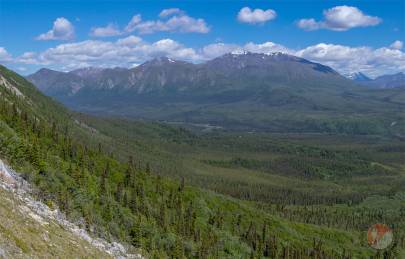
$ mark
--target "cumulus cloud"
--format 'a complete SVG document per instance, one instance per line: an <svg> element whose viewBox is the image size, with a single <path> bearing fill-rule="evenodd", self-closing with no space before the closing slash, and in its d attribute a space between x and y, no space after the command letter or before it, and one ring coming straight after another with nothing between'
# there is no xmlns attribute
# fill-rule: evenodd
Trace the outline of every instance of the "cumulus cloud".
<svg viewBox="0 0 405 259"><path fill-rule="evenodd" d="M121 33L117 25L111 23L104 27L95 27L91 29L90 35L94 37L104 37L117 36L121 34Z"/></svg>
<svg viewBox="0 0 405 259"><path fill-rule="evenodd" d="M403 45L403 42L398 40L394 41L390 46L390 48L399 50L402 49Z"/></svg>
<svg viewBox="0 0 405 259"><path fill-rule="evenodd" d="M74 38L74 28L70 21L63 17L59 17L61 18L58 18L54 21L52 29L45 33L41 34L35 39L39 40L69 40Z"/></svg>
<svg viewBox="0 0 405 259"><path fill-rule="evenodd" d="M4 48L0 48L0 60L8 60L15 63L24 64L44 65L66 70L82 67L92 66L113 67L117 66L132 67L156 57L165 56L175 59L197 63L209 60L227 53L247 51L257 53L283 52L327 65L343 74L349 74L353 72L362 72L372 77L399 72L405 72L405 53L400 50L398 44L376 48L361 46L354 47L335 44L322 43L311 45L301 49L291 49L283 45L269 41L261 43L249 42L243 45L224 43L215 43L206 45L200 48L190 48L174 40L167 38L152 42L147 42L138 37L132 35L114 41L92 40L61 44L38 53L27 52L20 56L13 59Z"/></svg>
<svg viewBox="0 0 405 259"><path fill-rule="evenodd" d="M215 43L204 46L201 50L201 58L204 59L212 59L230 52L239 51L243 50L243 48L242 47L235 44Z"/></svg>
<svg viewBox="0 0 405 259"><path fill-rule="evenodd" d="M184 11L180 10L182 9L176 8L171 8L167 9L164 9L160 12L159 17L163 18L169 16L176 14L184 14Z"/></svg>
<svg viewBox="0 0 405 259"><path fill-rule="evenodd" d="M165 19L159 20L151 20L143 21L140 14L134 15L125 28L125 31L128 33L135 31L141 34L149 34L157 32L173 32L192 33L190 32L199 33L208 33L210 30L204 19L199 18L195 18L188 16L185 12L181 10L176 8L170 9L165 9L160 13L160 17Z"/></svg>
<svg viewBox="0 0 405 259"><path fill-rule="evenodd" d="M255 53L264 53L266 54L276 52L281 52L290 54L294 54L294 51L289 49L286 47L282 45L271 42L267 42L260 44L256 44L252 42L250 42L246 44L245 43L244 50Z"/></svg>
<svg viewBox="0 0 405 259"><path fill-rule="evenodd" d="M127 32L131 32L135 30L137 25L142 21L142 18L140 14L136 14L138 15L134 15L129 22L125 28L126 33Z"/></svg>
<svg viewBox="0 0 405 259"><path fill-rule="evenodd" d="M337 6L323 11L324 20L318 21L312 18L308 19L302 19L298 21L297 26L305 30L328 29L338 31L345 31L353 28L360 27L365 27L378 25L382 22L381 18L375 16L371 16L364 14L361 10L356 7L343 5L344 6Z"/></svg>
<svg viewBox="0 0 405 259"><path fill-rule="evenodd" d="M162 19L154 20L143 20L141 15L139 14L134 15L125 27L121 31L118 26L110 23L105 27L95 27L90 30L90 35L96 37L105 37L116 36L136 32L140 34L151 34L157 32L170 32L193 33L208 33L210 30L204 19L190 17L182 10L178 8L172 8L168 9L163 9L158 16Z"/></svg>
<svg viewBox="0 0 405 259"><path fill-rule="evenodd" d="M255 9L253 10L248 7L243 7L239 12L237 16L238 21L245 23L254 24L260 24L275 19L277 15L275 11L271 9L264 10L262 9Z"/></svg>
<svg viewBox="0 0 405 259"><path fill-rule="evenodd" d="M128 46L128 47L137 45L139 43L143 40L142 39L138 37L131 35L131 36L124 38L118 39L117 41L117 45L124 46Z"/></svg>
<svg viewBox="0 0 405 259"><path fill-rule="evenodd" d="M12 60L12 58L11 54L9 54L5 48L1 47L0 48L0 62L8 62Z"/></svg>
<svg viewBox="0 0 405 259"><path fill-rule="evenodd" d="M194 49L188 48L173 40L169 39L163 39L152 43L144 42L141 38L134 36L127 36L129 37L119 39L115 41L89 40L79 42L62 44L39 53L29 52L23 54L15 60L18 63L53 66L57 66L65 70L81 67L94 66L109 67L122 66L131 67L150 59L162 56L167 56L175 59L191 61L199 60L198 55Z"/></svg>
<svg viewBox="0 0 405 259"><path fill-rule="evenodd" d="M343 74L349 74L354 71L359 71L371 76L377 76L382 74L393 73L400 71L405 71L405 54L399 50L385 47L375 49L368 47L352 47L340 45L320 43L303 49L296 52L296 55L317 62L328 65Z"/></svg>
<svg viewBox="0 0 405 259"><path fill-rule="evenodd" d="M297 26L302 29L309 31L320 29L321 27L322 22L317 22L315 19L311 18L309 19L302 19L297 22Z"/></svg>
<svg viewBox="0 0 405 259"><path fill-rule="evenodd" d="M40 64L42 63L38 61L37 57L37 53L33 52L24 52L21 56L17 57L16 60L17 63L30 64Z"/></svg>

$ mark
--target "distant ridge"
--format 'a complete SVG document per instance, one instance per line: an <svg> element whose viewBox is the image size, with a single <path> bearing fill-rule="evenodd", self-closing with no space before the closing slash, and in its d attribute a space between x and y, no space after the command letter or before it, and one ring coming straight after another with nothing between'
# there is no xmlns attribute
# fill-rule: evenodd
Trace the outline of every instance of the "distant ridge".
<svg viewBox="0 0 405 259"><path fill-rule="evenodd" d="M227 129L257 129L275 131L317 131L332 130L347 131L346 126L338 128L333 124L350 124L350 128L358 123L349 123L347 118L357 120L357 118L345 117L345 119L338 117L367 113L379 107L388 108L397 104L387 104L385 100L369 99L360 92L366 89L359 82L368 82L368 77L359 73L352 76L355 81L344 77L330 67L295 56L280 52L263 54L240 51L226 54L201 64L195 64L166 57L158 57L133 68L84 68L65 73L61 72L43 70L26 77L46 94L58 100L74 110L107 116L120 116L174 122L211 124Z"/></svg>
<svg viewBox="0 0 405 259"><path fill-rule="evenodd" d="M348 78L361 84L375 88L396 88L405 87L405 73L401 72L395 74L385 75L380 76L374 79L372 79L360 72L356 72L358 73L353 73L347 76Z"/></svg>

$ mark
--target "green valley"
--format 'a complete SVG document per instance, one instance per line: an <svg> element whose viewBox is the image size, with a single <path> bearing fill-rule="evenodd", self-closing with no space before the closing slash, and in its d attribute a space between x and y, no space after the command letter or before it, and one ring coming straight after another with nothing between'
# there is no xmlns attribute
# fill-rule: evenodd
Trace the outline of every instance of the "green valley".
<svg viewBox="0 0 405 259"><path fill-rule="evenodd" d="M58 205L71 220L83 219L85 227L94 235L131 244L146 256L153 258L333 258L395 257L403 253L404 241L400 226L403 226L403 204L401 188L403 181L403 143L393 137L367 136L354 139L350 136L332 136L325 134L282 134L219 132L204 134L157 123L127 121L120 119L108 119L73 113L43 95L31 83L2 66L1 100L0 155L38 189L38 198L48 204ZM367 245L366 234L368 226L383 221L395 230L395 243L383 253L378 253ZM382 204L372 199L378 194L391 202ZM396 205L387 210L380 206L391 203Z"/></svg>

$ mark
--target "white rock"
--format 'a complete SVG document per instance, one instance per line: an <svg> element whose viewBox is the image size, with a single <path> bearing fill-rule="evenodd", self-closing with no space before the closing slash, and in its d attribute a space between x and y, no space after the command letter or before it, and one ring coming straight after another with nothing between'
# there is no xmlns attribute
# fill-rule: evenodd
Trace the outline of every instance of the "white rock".
<svg viewBox="0 0 405 259"><path fill-rule="evenodd" d="M16 196L24 205L20 205L18 208L22 213L28 215L42 225L47 225L53 222L68 230L79 238L88 242L93 246L111 255L116 258L144 258L139 254L129 254L126 247L122 243L114 242L110 243L103 239L99 238L94 238L89 235L87 231L68 221L63 213L61 213L58 209L52 210L45 204L34 199L32 195L33 190L28 182L27 182L15 172L11 169L0 159L0 187L14 193ZM4 251L0 249L0 258L2 258L2 254Z"/></svg>

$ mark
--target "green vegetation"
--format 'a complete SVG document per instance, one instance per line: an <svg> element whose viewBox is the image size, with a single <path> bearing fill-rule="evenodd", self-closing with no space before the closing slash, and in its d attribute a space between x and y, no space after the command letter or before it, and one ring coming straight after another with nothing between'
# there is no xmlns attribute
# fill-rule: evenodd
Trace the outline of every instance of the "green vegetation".
<svg viewBox="0 0 405 259"><path fill-rule="evenodd" d="M185 177L188 183L207 188L239 198L283 204L318 204L357 203L370 195L390 195L401 189L404 174L403 159L404 143L397 137L348 135L308 134L281 134L216 132L207 134L192 133L181 128L176 129L165 125L136 122L114 119L109 120L80 115L77 119L96 129L112 140L107 147L116 154L126 156L130 150L143 161L148 161L153 169L160 174L170 176Z"/></svg>
<svg viewBox="0 0 405 259"><path fill-rule="evenodd" d="M101 131L112 139L119 139L119 135L124 141L111 142L109 148L118 154L131 150L142 156L160 174L187 178L187 183L219 192L241 199L255 201L250 204L270 213L295 222L309 223L317 225L352 231L365 231L372 223L383 222L394 228L399 245L403 247L405 204L400 199L404 181L404 155L405 145L400 138L368 135L287 134L241 133L222 132L205 134L192 133L181 128L176 129L165 125L137 122L115 119L108 120L79 115L79 120Z"/></svg>
<svg viewBox="0 0 405 259"><path fill-rule="evenodd" d="M390 248L379 255L366 245L364 226L382 220L393 227L402 226L403 205L400 190L403 172L401 157L402 144L393 146L391 140L378 140L377 144L359 143L330 138L329 144L337 142L336 148L325 148L323 136L310 139L303 137L244 134L197 135L185 130L157 124L127 122L120 120L106 120L72 114L35 90L34 86L4 67L0 67L0 74L12 85L18 88L24 96L19 96L0 84L0 155L39 189L38 198L49 204L56 203L73 220L83 218L86 228L94 234L109 239L117 239L134 245L152 258L335 258L396 257L403 251L403 233ZM372 194L381 194L400 207L374 214L380 204L370 198ZM372 213L366 218L373 222L365 222L357 213ZM357 152L365 146L372 147L368 152ZM327 217L334 213L350 217ZM203 190L197 187L205 187L214 191ZM178 179L168 179L169 175Z"/></svg>

